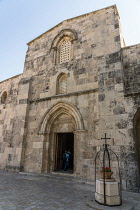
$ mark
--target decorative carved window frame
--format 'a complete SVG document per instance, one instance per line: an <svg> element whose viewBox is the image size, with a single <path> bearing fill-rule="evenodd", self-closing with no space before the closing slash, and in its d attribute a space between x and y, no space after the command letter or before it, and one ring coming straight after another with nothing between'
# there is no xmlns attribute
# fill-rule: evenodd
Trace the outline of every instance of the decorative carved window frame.
<svg viewBox="0 0 140 210"><path fill-rule="evenodd" d="M67 75L64 73L60 73L57 78L56 89L56 94L58 95L59 94L63 94L67 93ZM65 82L64 86L65 86L63 89L62 84L63 83L64 83Z"/></svg>
<svg viewBox="0 0 140 210"><path fill-rule="evenodd" d="M53 60L55 64L63 63L64 62L60 62L60 49L61 45L65 39L69 39L70 43L71 41L70 52L70 58L69 60L73 59L73 44L76 39L77 41L77 33L73 30L69 29L65 29L61 31L54 39L51 46L51 50L53 50Z"/></svg>

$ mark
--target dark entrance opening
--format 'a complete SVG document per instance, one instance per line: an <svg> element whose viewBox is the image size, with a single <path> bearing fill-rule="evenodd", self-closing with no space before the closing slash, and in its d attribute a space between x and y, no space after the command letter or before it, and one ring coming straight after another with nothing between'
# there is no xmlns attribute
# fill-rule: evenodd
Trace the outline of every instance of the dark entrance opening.
<svg viewBox="0 0 140 210"><path fill-rule="evenodd" d="M68 173L73 173L74 153L74 134L72 133L59 133L57 134L56 143L56 158L55 167L55 171L58 171ZM66 171L64 171L65 161L65 151L67 151L69 155L69 159L66 169Z"/></svg>
<svg viewBox="0 0 140 210"><path fill-rule="evenodd" d="M140 118L138 122L137 121L136 132L136 149L138 162L139 176L139 191L140 189Z"/></svg>
<svg viewBox="0 0 140 210"><path fill-rule="evenodd" d="M138 188L139 192L140 192L140 108L139 108L136 113L134 117L134 133L135 145L135 149L137 157L137 161L139 173L139 176L137 180L138 182L138 186L137 184Z"/></svg>

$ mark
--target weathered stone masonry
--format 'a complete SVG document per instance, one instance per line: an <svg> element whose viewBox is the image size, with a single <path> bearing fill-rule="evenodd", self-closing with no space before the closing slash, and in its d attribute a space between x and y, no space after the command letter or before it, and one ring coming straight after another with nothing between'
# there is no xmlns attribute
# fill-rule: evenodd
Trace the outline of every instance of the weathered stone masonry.
<svg viewBox="0 0 140 210"><path fill-rule="evenodd" d="M140 147L140 99L139 95L140 91L140 45L126 47L121 32L118 12L116 6L113 6L64 21L30 42L28 44L28 50L26 54L24 71L23 74L19 75L1 82L0 87L1 100L0 109L0 168L5 170L16 171L36 172L43 173L55 171L56 147L56 139L58 133L74 133L74 176L91 180L94 180L94 159L102 144L100 139L106 132L111 139L110 142L112 149L119 155L122 177L122 185L124 190L133 191L139 191L139 182L140 156L138 148ZM113 165L113 171L116 172L116 163L114 160Z"/></svg>

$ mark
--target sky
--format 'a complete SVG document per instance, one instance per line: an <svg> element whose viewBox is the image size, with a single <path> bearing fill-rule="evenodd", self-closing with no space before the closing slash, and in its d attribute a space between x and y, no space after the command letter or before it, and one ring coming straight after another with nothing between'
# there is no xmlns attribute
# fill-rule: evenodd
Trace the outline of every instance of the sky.
<svg viewBox="0 0 140 210"><path fill-rule="evenodd" d="M116 4L120 15L120 19L122 27L123 35L125 41L127 46L136 44L140 44L140 0L68 0L70 1L62 0L0 0L0 81L7 79L23 72L26 50L27 52L27 43L38 36L57 24L62 21L67 19L87 13L110 6Z"/></svg>

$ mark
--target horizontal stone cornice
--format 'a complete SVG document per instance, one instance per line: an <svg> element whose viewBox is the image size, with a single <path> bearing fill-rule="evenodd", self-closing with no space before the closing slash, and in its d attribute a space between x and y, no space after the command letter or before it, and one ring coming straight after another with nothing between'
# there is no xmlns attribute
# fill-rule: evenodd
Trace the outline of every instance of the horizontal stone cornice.
<svg viewBox="0 0 140 210"><path fill-rule="evenodd" d="M98 88L94 89L92 89L83 91L79 91L70 93L61 94L48 97L35 99L36 100L30 100L29 102L31 103L45 101L57 98L65 98L71 96L75 96L87 94L97 92L98 90Z"/></svg>

